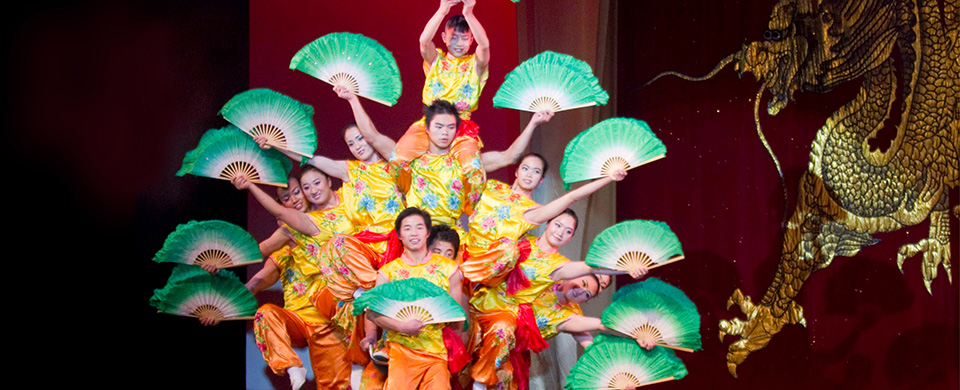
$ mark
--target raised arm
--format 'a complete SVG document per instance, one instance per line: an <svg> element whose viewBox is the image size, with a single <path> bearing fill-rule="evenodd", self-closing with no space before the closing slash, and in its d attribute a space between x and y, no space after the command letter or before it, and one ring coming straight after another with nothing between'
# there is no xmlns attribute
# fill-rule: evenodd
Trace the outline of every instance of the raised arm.
<svg viewBox="0 0 960 390"><path fill-rule="evenodd" d="M271 286L279 280L280 276L279 269L271 255L264 263L264 267L251 278L245 285L248 290L254 295L266 288Z"/></svg>
<svg viewBox="0 0 960 390"><path fill-rule="evenodd" d="M395 141L384 135L378 132L372 121L363 108L359 98L351 91L343 87L334 87L334 92L341 98L348 101L352 110L357 127L360 133L373 148L382 156L389 157L396 145ZM346 170L346 164L343 169Z"/></svg>
<svg viewBox="0 0 960 390"><path fill-rule="evenodd" d="M597 274L618 275L622 272L594 268L581 261L567 261L554 270L550 275L551 279L556 281L573 279L590 274ZM637 279L644 277L650 271L645 267L642 267L629 273L632 278Z"/></svg>
<svg viewBox="0 0 960 390"><path fill-rule="evenodd" d="M263 257L266 257L270 255L281 248L290 241L289 236L283 232L283 229L277 229L271 236L259 243L259 248Z"/></svg>
<svg viewBox="0 0 960 390"><path fill-rule="evenodd" d="M440 0L440 4L438 9L434 15L427 22L419 38L419 46L422 57L425 62L429 64L433 63L437 56L436 49L433 39L444 18L449 12L452 6L460 0Z"/></svg>
<svg viewBox="0 0 960 390"><path fill-rule="evenodd" d="M474 8L476 4L476 0L462 0L464 5L462 13L466 21L477 44L475 53L476 57L476 71L478 76L482 77L489 64L490 56L490 51L489 40L482 26L474 14Z"/></svg>
<svg viewBox="0 0 960 390"><path fill-rule="evenodd" d="M606 177L596 180L569 192L545 205L528 210L523 215L528 221L537 224L543 224L562 212L572 204L577 201L585 198L589 196L611 182L623 180L626 176L627 172L622 169L618 169Z"/></svg>
<svg viewBox="0 0 960 390"><path fill-rule="evenodd" d="M348 181L347 174L347 166L345 161L333 160L323 156L316 155L307 161L307 163L316 167L329 176L334 176L344 181ZM289 158L295 162L300 163L302 156L287 150L278 149ZM267 137L259 136L253 139L264 149L268 149L272 148L267 143Z"/></svg>
<svg viewBox="0 0 960 390"><path fill-rule="evenodd" d="M297 231L312 236L318 234L319 230L310 217L303 213L294 209L284 207L257 186L251 183L242 177L236 177L230 181L238 189L247 189L253 194L255 199L269 212Z"/></svg>
<svg viewBox="0 0 960 390"><path fill-rule="evenodd" d="M552 111L540 111L533 115L525 128L507 150L499 151L485 152L481 154L481 159L485 172L491 172L514 163L517 161L529 144L533 132L539 125L549 122L554 114Z"/></svg>

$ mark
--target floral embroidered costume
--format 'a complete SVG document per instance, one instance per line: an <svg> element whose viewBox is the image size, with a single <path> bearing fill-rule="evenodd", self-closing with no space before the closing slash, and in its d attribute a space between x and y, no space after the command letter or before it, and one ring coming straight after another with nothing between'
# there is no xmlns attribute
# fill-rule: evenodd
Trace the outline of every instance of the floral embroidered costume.
<svg viewBox="0 0 960 390"><path fill-rule="evenodd" d="M257 345L271 370L278 375L283 375L288 367L302 366L302 362L293 350L294 347L307 345L310 352L310 359L318 389L347 389L350 384L350 365L346 358L346 347L333 330L329 320L331 313L324 313L312 304L311 297L315 292L326 288L326 279L322 276L323 268L318 261L319 243L329 239L335 233L350 233L353 228L349 221L343 217L342 201L338 206L324 210L313 211L308 214L321 232L313 237L291 229L287 229L298 245L294 248L285 247L271 255L268 259L277 265L284 294L284 308L267 303L259 308L254 318L254 331Z"/></svg>
<svg viewBox="0 0 960 390"><path fill-rule="evenodd" d="M431 65L424 61L423 67L426 78L422 95L424 105L429 105L435 100L446 100L455 106L460 113L461 125L451 148L451 153L465 166L469 165L473 155L479 152L482 147L476 124L469 120L472 112L476 110L480 94L487 81L489 70L485 70L482 76L477 75L475 54L455 57L437 48L437 56ZM401 161L409 161L428 151L429 143L423 117L409 127L405 134L397 142L397 148L390 160Z"/></svg>
<svg viewBox="0 0 960 390"><path fill-rule="evenodd" d="M470 214L473 204L479 200L482 180L482 171L478 155L473 161L473 175L466 173L460 162L451 154L435 156L428 154L424 154L403 165L403 170L400 181L405 188L407 207L417 207L429 213L434 224L443 223L452 226L456 226L461 214ZM458 229L462 238L462 229Z"/></svg>
<svg viewBox="0 0 960 390"><path fill-rule="evenodd" d="M444 324L431 324L425 326L417 336L410 336L394 331L387 332L386 337L389 358L388 367L389 375L384 385L384 389L450 389L450 373L448 367L447 350L444 343L443 332ZM411 265L398 258L381 268L380 272L391 281L419 277L427 280L445 290L449 290L449 279L458 268L454 261L432 253L430 258L425 264Z"/></svg>
<svg viewBox="0 0 960 390"><path fill-rule="evenodd" d="M536 237L526 236L521 238L530 248L530 254L526 261L517 265L530 281L530 286L512 295L507 294L506 283L493 287L481 287L470 300L475 320L471 331L471 350L478 355L470 372L475 381L491 386L507 389L526 388L529 361L524 354L531 350L539 352L548 347L544 340L557 335L557 327L572 315L581 314L578 304L559 305L554 289L561 284L553 280L549 275L569 260L558 253L548 253L541 250L535 244Z"/></svg>
<svg viewBox="0 0 960 390"><path fill-rule="evenodd" d="M521 252L517 247L517 240L530 229L535 228L539 225L528 221L523 215L527 210L540 206L527 196L513 191L510 185L494 180L488 180L479 201L474 208L474 212L469 218L469 232L466 239L466 252L461 269L466 279L474 283L482 283L488 286L497 286L503 281L516 264Z"/></svg>

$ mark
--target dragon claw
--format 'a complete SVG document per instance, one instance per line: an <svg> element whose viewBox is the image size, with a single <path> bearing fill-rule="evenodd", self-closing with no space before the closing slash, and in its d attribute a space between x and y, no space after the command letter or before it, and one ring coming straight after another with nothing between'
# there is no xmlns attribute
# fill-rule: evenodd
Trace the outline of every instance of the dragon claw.
<svg viewBox="0 0 960 390"><path fill-rule="evenodd" d="M914 244L906 244L901 246L898 251L897 260L898 267L902 270L902 263L908 258L922 252L921 271L924 285L928 293L932 295L932 283L936 278L938 274L938 267L942 265L948 276L948 280L952 285L952 277L950 274L951 263L949 246L942 244L937 238L925 238Z"/></svg>

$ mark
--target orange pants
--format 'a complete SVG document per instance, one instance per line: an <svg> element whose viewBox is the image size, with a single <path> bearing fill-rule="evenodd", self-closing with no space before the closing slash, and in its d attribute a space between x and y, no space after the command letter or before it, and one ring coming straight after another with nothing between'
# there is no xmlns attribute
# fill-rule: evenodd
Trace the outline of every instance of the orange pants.
<svg viewBox="0 0 960 390"><path fill-rule="evenodd" d="M364 368L361 378L359 390L382 390L384 387L384 383L387 377L386 367L376 365L371 360Z"/></svg>
<svg viewBox="0 0 960 390"><path fill-rule="evenodd" d="M446 357L411 349L393 342L387 342L389 359L388 366L388 376L384 385L384 390L407 390L411 389L430 390L450 390L450 374Z"/></svg>
<svg viewBox="0 0 960 390"><path fill-rule="evenodd" d="M350 387L351 364L345 357L346 347L333 331L332 324L318 324L306 322L295 313L272 304L265 304L257 311L254 322L255 340L266 362L273 372L278 375L285 375L288 368L303 366L302 362L294 351L294 347L308 346L317 388L342 390Z"/></svg>
<svg viewBox="0 0 960 390"><path fill-rule="evenodd" d="M508 356L515 345L516 316L509 312L493 312L491 313L477 313L475 317L475 325L471 330L479 333L479 337L472 335L471 340L480 340L480 345L473 348L477 351L477 357L474 361L470 371L472 380L490 386L501 385L497 388L513 388L513 368Z"/></svg>
<svg viewBox="0 0 960 390"><path fill-rule="evenodd" d="M467 255L460 268L465 278L472 283L478 283L490 287L495 287L505 281L511 271L516 267L520 254L520 250L516 242L508 239L503 239L493 242L485 248L466 247Z"/></svg>

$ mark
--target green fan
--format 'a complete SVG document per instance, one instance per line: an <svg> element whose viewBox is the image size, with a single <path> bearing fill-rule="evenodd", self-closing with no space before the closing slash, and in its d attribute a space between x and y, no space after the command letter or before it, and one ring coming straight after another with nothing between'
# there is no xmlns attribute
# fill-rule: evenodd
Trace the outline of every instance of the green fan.
<svg viewBox="0 0 960 390"><path fill-rule="evenodd" d="M640 287L632 288L627 294L618 294L616 299L604 310L601 318L604 326L630 336L638 340L650 340L663 347L689 352L702 349L700 333L700 316L695 305L678 289L654 278L649 279L656 282L634 283Z"/></svg>
<svg viewBox="0 0 960 390"><path fill-rule="evenodd" d="M267 144L274 147L292 152L305 157L312 157L316 149L317 143L316 129L313 120L314 110L312 106L305 104L285 95L265 88L249 90L236 95L227 102L219 112L225 119L253 137L264 136L267 140Z"/></svg>
<svg viewBox="0 0 960 390"><path fill-rule="evenodd" d="M684 258L680 242L667 224L658 221L640 220L631 220L618 223L605 229L594 239L584 260L588 265L627 273L640 267L655 268L678 261Z"/></svg>
<svg viewBox="0 0 960 390"><path fill-rule="evenodd" d="M149 302L162 313L184 316L221 320L252 319L257 307L257 301L236 275L229 271L223 270L216 275L212 275L196 266L185 265L181 264L174 269L164 288L155 290Z"/></svg>
<svg viewBox="0 0 960 390"><path fill-rule="evenodd" d="M605 177L618 168L628 170L665 157L666 148L644 121L628 118L609 118L580 133L566 145L560 169L561 176L565 188L569 189L571 183L586 180Z"/></svg>
<svg viewBox="0 0 960 390"><path fill-rule="evenodd" d="M235 225L227 222L216 220L200 221L193 221L179 225L166 239L163 246L152 259L156 262L170 262L195 265L212 264L219 268L226 268L246 265L261 262L262 258L257 241L246 231Z"/></svg>
<svg viewBox="0 0 960 390"><path fill-rule="evenodd" d="M605 105L609 98L607 92L602 89L588 64L569 55L549 51L545 51L522 63L508 74L493 99L494 107L503 107L532 112L547 110L555 112L597 105Z"/></svg>
<svg viewBox="0 0 960 390"><path fill-rule="evenodd" d="M365 310L369 310L403 321L418 319L428 324L466 321L466 315L461 307L446 291L422 278L411 278L390 282L376 287L364 293L354 301L353 314L358 315Z"/></svg>
<svg viewBox="0 0 960 390"><path fill-rule="evenodd" d="M292 163L280 152L276 150L265 150L260 148L257 143L234 126L227 126L222 128L208 130L202 137L197 147L186 153L181 169L177 173L177 177L188 173L198 176L229 180L239 176L245 176L250 182L267 184L282 187L287 187L287 176L292 168Z"/></svg>
<svg viewBox="0 0 960 390"><path fill-rule="evenodd" d="M566 379L565 389L572 390L623 389L682 379L687 375L687 371L681 360L668 349L658 348L648 351L640 347L634 340L616 337L604 337L602 340L591 345L572 368Z"/></svg>
<svg viewBox="0 0 960 390"><path fill-rule="evenodd" d="M335 86L343 86L358 95L388 106L393 106L397 101L401 93L402 86L398 67L392 54L377 41L359 34L340 32L325 35L306 45L295 54L290 63L290 69L297 70Z"/></svg>

